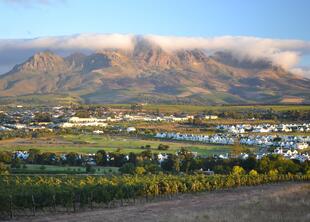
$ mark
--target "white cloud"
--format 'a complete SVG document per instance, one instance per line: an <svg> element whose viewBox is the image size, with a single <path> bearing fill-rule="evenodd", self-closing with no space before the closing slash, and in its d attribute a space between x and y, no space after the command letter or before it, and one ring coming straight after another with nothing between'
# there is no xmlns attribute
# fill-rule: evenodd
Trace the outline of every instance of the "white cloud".
<svg viewBox="0 0 310 222"><path fill-rule="evenodd" d="M295 74L303 77L306 78L310 79L310 68L303 68L298 67L290 69L291 72Z"/></svg>
<svg viewBox="0 0 310 222"><path fill-rule="evenodd" d="M290 68L298 64L300 56L303 54L310 54L310 42L295 40L289 40L269 39L252 37L240 36L235 37L233 36L227 36L210 38L192 37L173 37L149 35L146 38L158 44L165 49L172 50L198 48L203 48L212 53L216 51L226 50L230 51L239 58L241 59L245 57L255 60L260 58L264 58L270 60L276 65L280 65L285 68Z"/></svg>
<svg viewBox="0 0 310 222"><path fill-rule="evenodd" d="M0 67L10 67L14 64L23 62L28 57L38 51L49 49L62 54L67 54L76 51L93 51L108 48L116 48L130 50L134 47L136 41L142 38L148 40L157 44L165 50L170 51L184 49L192 49L196 48L205 49L209 54L218 51L229 51L239 59L246 58L254 60L263 58L271 61L275 64L291 70L297 67L300 58L304 55L310 54L310 41L272 39L252 37L242 36L226 36L209 38L201 37L189 37L159 36L155 35L137 36L130 34L76 34L78 35L53 37L43 37L32 39L0 39ZM1 68L0 73L6 68Z"/></svg>
<svg viewBox="0 0 310 222"><path fill-rule="evenodd" d="M107 48L112 48L129 49L133 46L134 36L132 35L110 34L82 34L78 35L57 37L44 37L32 39L18 40L8 40L0 41L0 52L2 48L27 49L36 49L67 50L95 50Z"/></svg>

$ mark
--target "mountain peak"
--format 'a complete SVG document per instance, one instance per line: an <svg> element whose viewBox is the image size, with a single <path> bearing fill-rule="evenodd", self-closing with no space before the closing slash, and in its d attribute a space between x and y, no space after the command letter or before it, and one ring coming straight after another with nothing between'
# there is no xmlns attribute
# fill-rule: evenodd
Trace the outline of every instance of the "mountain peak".
<svg viewBox="0 0 310 222"><path fill-rule="evenodd" d="M21 64L14 67L12 71L15 72L20 72L47 73L59 73L64 72L69 69L68 68L63 58L57 55L52 52L47 50L48 51L39 52L35 54L31 57L25 62Z"/></svg>
<svg viewBox="0 0 310 222"><path fill-rule="evenodd" d="M133 55L134 59L138 65L143 66L162 68L163 69L172 67L176 65L177 63L177 59L173 56L175 55L170 54L162 49L161 47L154 43L146 39L142 38L137 38L135 46L133 51Z"/></svg>
<svg viewBox="0 0 310 222"><path fill-rule="evenodd" d="M76 52L66 57L65 60L68 64L72 70L82 70L84 66L84 61L87 56L85 54L78 52Z"/></svg>
<svg viewBox="0 0 310 222"><path fill-rule="evenodd" d="M111 103L120 102L139 102L144 101L153 102L210 104L215 103L275 103L284 101L287 96L293 96L306 103L310 101L309 80L298 78L278 66L274 66L268 61L263 60L255 61L247 58L241 59L235 55L228 52L219 52L212 56L208 56L204 50L196 49L183 49L171 51L166 51L150 40L141 38L137 40L133 51L128 51L117 49L105 49L89 55L75 53L65 58L59 56L50 51L46 51L37 53L22 64L18 65L9 73L0 77L0 95L5 96L11 96L42 93L74 93L86 101Z"/></svg>

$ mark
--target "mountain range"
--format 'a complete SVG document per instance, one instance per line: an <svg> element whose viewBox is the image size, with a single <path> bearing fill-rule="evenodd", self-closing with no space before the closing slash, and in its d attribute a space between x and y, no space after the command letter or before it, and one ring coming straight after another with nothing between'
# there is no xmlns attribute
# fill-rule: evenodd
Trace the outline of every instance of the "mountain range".
<svg viewBox="0 0 310 222"><path fill-rule="evenodd" d="M68 96L76 98L85 103L131 103L135 102L152 103L195 104L240 104L273 103L310 103L310 80L293 74L278 66L274 65L269 61L262 59L255 60L238 58L231 53L226 51L216 52L211 55L200 49L187 49L167 51L155 44L144 39L139 39L132 50L112 49L98 50L91 54L75 53L65 57L60 56L51 51L45 51L37 53L21 64L15 65L11 71L0 76L0 99L17 98L25 96Z"/></svg>

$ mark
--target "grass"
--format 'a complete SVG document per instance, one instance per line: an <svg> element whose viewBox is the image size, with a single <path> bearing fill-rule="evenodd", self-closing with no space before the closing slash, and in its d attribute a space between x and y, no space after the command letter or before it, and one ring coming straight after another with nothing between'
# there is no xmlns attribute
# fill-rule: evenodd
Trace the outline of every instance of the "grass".
<svg viewBox="0 0 310 222"><path fill-rule="evenodd" d="M21 168L17 168L11 169L13 173L23 173L27 174L30 173L51 174L69 174L67 173L77 174L82 173L80 174L86 173L86 167L81 166L64 166L46 165L30 164L26 164L21 166ZM117 174L118 172L118 168L116 167L106 167L94 166L94 174L98 174L102 175L107 174ZM22 166L26 166L25 168Z"/></svg>
<svg viewBox="0 0 310 222"><path fill-rule="evenodd" d="M73 218L72 213L62 214L43 214L37 218L31 217L27 217L19 218L20 221L47 221L51 222L58 221L90 221L92 222L105 220L106 221L122 221L131 222L142 221L146 222L159 221L163 221L178 222L182 221L193 222L204 222L208 221L217 222L222 222L226 221L233 222L259 222L263 221L274 222L297 221L309 221L310 193L310 184L294 182L296 183L282 183L248 187L235 188L210 192L203 192L195 194L188 194L178 195L168 199L155 200L154 202L146 203L138 199L136 204L124 207L120 207L91 211L86 211L75 213Z"/></svg>
<svg viewBox="0 0 310 222"><path fill-rule="evenodd" d="M143 109L147 111L151 111L153 112L157 111L165 113L177 113L182 112L193 113L197 113L205 111L239 111L254 110L252 109L259 110L265 110L272 109L276 111L300 110L310 110L310 105L223 105L207 106L185 105L176 105L154 104L148 104L143 106ZM130 109L131 104L109 104L108 106L113 108Z"/></svg>
<svg viewBox="0 0 310 222"><path fill-rule="evenodd" d="M131 152L138 153L142 152L141 146L150 145L153 152L160 152L156 149L160 143L169 145L169 150L164 152L170 153L174 153L184 147L193 151L197 152L202 155L210 155L224 153L228 153L234 147L230 145L210 145L206 144L175 141L166 141L145 139L129 137L113 136L114 137L97 135L65 135L57 138L56 137L50 138L39 138L35 140L25 139L2 141L0 144L0 151L28 150L34 148L39 149L43 152L53 152L60 153L67 152L90 153L96 153L98 150L103 149L109 152L118 150L122 153L127 153Z"/></svg>
<svg viewBox="0 0 310 222"><path fill-rule="evenodd" d="M56 94L43 94L41 95L29 95L14 97L1 97L0 99L0 103L3 105L7 104L12 105L22 105L29 106L30 103L32 105L31 106L52 105L56 105L60 104L64 105L77 104L81 102L81 100L79 97L73 96L66 94L60 94L62 95Z"/></svg>
<svg viewBox="0 0 310 222"><path fill-rule="evenodd" d="M119 148L122 152L126 153L131 152L140 152L144 150L139 147L149 145L154 152L158 152L157 148L159 144L163 143L170 146L168 153L174 153L184 147L191 150L203 155L209 155L221 153L227 153L233 146L213 145L197 144L193 144L185 142L177 142L169 141L153 140L141 139L121 137L111 137L88 135L84 135L78 136L68 135L64 137L65 139L76 143L81 142L86 142L90 144L95 144L100 146L104 149L108 151L112 151Z"/></svg>

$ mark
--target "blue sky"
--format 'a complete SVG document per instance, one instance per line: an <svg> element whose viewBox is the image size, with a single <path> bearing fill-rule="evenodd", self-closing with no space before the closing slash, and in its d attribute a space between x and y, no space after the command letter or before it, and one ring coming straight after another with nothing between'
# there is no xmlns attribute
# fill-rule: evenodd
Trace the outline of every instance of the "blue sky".
<svg viewBox="0 0 310 222"><path fill-rule="evenodd" d="M27 39L50 36L68 36L87 33L91 35L96 33L100 34L109 33L170 36L185 37L203 37L208 39L201 42L199 38L191 41L212 48L212 37L230 36L230 39L222 39L217 42L219 51L227 46L243 53L251 53L255 56L267 55L274 63L293 68L305 67L310 70L310 32L309 28L310 14L310 0L0 0L0 73L9 70L13 64L22 62L33 53L45 48L52 49L59 44L63 46L62 50L67 50L66 43L71 42L70 38L63 43L61 39L45 40L45 47L37 47L43 42L26 42L28 48L25 50L24 43L10 41L14 39ZM99 39L100 44L108 38L114 45L119 43L106 36L83 36L82 41L83 45ZM302 42L291 42L287 43L280 40L301 40ZM76 45L82 42L79 37L74 40ZM180 39L176 41L180 44L189 44ZM242 39L235 39L239 44L234 44L235 38L240 35ZM259 39L250 39L246 37L254 37ZM174 44L174 39L168 40ZM268 39L274 39L271 44ZM31 44L35 48L29 48Z"/></svg>
<svg viewBox="0 0 310 222"><path fill-rule="evenodd" d="M0 38L28 38L42 36L68 35L79 33L124 33L170 35L185 36L209 36L236 35L288 39L295 39L310 40L309 22L310 18L310 0L304 0L180 0L0 0Z"/></svg>

